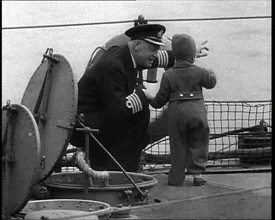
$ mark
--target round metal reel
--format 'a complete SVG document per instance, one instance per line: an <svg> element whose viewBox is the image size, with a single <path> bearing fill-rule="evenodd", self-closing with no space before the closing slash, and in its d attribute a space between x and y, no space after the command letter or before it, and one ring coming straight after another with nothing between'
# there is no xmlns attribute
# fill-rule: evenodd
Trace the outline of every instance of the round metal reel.
<svg viewBox="0 0 275 220"><path fill-rule="evenodd" d="M73 130L76 117L77 107L77 80L68 61L61 55L55 54L52 56L60 61L56 64L54 64L50 78L50 88L47 95L46 93L41 101L48 104L46 104L45 120L39 119L36 118L39 130L41 142L41 163L39 175L37 182L39 182L47 178L53 171L56 164L65 152L68 145ZM39 95L43 86L43 83L48 70L49 60L45 59L43 63L41 63L31 78L24 93L21 103L29 108L32 112L34 114L37 108L37 104L39 101Z"/></svg>
<svg viewBox="0 0 275 220"><path fill-rule="evenodd" d="M2 214L7 218L19 211L26 205L31 196L32 188L37 178L37 171L39 164L39 159L41 147L39 131L35 120L31 112L23 105L13 104L15 105L10 105L13 110L2 110Z"/></svg>

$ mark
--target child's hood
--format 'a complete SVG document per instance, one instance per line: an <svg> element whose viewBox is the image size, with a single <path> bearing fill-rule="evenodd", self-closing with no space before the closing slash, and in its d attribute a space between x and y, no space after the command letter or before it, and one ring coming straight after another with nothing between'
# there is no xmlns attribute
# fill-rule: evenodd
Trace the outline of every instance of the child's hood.
<svg viewBox="0 0 275 220"><path fill-rule="evenodd" d="M193 63L195 61L196 53L196 45L194 39L190 36L186 34L175 34L172 38L172 50L175 58L178 59L182 59L187 60Z"/></svg>

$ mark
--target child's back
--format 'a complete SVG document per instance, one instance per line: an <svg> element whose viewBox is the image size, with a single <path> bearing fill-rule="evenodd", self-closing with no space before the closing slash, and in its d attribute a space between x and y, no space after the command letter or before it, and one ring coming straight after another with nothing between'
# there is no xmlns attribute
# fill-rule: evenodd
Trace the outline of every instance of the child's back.
<svg viewBox="0 0 275 220"><path fill-rule="evenodd" d="M196 57L196 46L195 42L192 37L184 34L179 35L174 35L172 41L172 48L175 59L176 59L174 67L167 71L163 73L160 88L155 98L150 101L151 106L155 108L159 108L166 104L168 101L171 102L179 100L190 100L203 99L202 87L209 89L213 88L216 84L216 78L213 71L194 65Z"/></svg>
<svg viewBox="0 0 275 220"><path fill-rule="evenodd" d="M207 113L204 102L202 91L203 87L208 89L213 88L216 84L216 78L213 71L194 65L196 57L196 44L191 36L183 35L174 35L172 39L172 48L174 56L176 60L174 67L164 73L162 77L160 87L155 98L150 98L150 104L155 108L159 108L169 102L168 113L168 129L170 145L171 163L171 168L168 177L168 184L177 186L182 185L185 178L185 167L194 177L193 185L197 186L205 184L205 180L201 177L205 170L208 156L209 134L209 128L207 118Z"/></svg>

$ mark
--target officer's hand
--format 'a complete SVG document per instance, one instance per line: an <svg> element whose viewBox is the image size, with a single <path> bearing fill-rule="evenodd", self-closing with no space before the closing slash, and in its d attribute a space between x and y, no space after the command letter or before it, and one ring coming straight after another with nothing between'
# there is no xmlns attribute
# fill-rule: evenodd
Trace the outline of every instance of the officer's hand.
<svg viewBox="0 0 275 220"><path fill-rule="evenodd" d="M198 58L207 56L208 54L209 49L206 44L208 42L206 39L205 42L204 40L198 48L197 47L196 57Z"/></svg>

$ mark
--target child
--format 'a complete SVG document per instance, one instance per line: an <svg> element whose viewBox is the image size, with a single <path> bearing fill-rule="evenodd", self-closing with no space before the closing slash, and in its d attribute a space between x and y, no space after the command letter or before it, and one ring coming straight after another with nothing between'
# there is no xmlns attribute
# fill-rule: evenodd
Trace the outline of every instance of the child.
<svg viewBox="0 0 275 220"><path fill-rule="evenodd" d="M193 186L200 186L206 183L201 174L205 172L208 154L209 140L209 129L206 110L202 92L202 87L209 89L213 88L216 84L216 78L213 71L202 68L194 64L196 56L196 44L192 37L184 34L175 34L172 39L172 49L176 61L174 67L164 72L161 81L159 90L154 98L149 94L147 90L143 90L148 99L151 106L155 108L161 108L169 101L168 114L168 130L170 142L171 166L168 176L168 184L174 186L178 186L182 185L185 178L185 168L187 165L187 171L193 174Z"/></svg>

